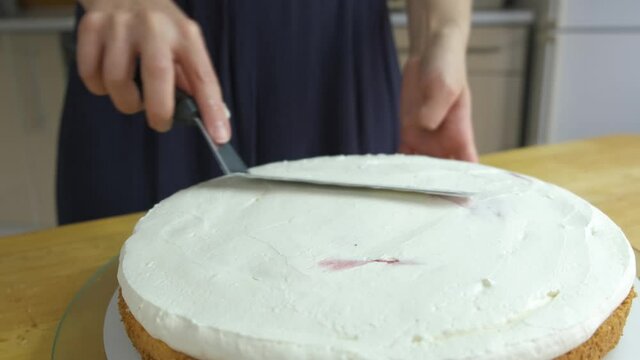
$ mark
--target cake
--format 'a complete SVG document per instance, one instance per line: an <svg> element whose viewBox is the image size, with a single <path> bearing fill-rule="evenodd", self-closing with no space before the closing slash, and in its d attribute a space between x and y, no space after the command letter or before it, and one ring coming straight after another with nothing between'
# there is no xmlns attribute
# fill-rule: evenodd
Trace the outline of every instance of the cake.
<svg viewBox="0 0 640 360"><path fill-rule="evenodd" d="M600 359L618 343L634 296L632 285L635 272L634 254L622 231L602 212L571 192L537 179L481 165L419 156L389 155L325 157L269 164L251 169L254 173L315 179L320 178L388 185L427 186L435 189L474 191L475 196L465 199L378 190L288 184L229 176L208 181L177 193L156 205L140 220L121 250L118 276L120 291L119 307L129 338L145 360L186 359L277 359L282 360L323 359Z"/></svg>

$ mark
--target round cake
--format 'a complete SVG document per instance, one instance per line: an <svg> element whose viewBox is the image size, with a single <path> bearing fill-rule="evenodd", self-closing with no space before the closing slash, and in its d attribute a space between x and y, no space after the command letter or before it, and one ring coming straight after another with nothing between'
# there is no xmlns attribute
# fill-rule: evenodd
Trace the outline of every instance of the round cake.
<svg viewBox="0 0 640 360"><path fill-rule="evenodd" d="M567 190L529 177L482 165L417 156L389 155L324 157L271 164L251 169L258 174L400 186L414 186L475 192L473 197L465 199L389 191L290 184L228 176L198 184L159 203L142 218L121 250L118 278L121 289L120 309L129 337L145 359L234 359L325 360L354 359L599 359L618 343L631 303L635 263L633 252L622 231L602 212Z"/></svg>

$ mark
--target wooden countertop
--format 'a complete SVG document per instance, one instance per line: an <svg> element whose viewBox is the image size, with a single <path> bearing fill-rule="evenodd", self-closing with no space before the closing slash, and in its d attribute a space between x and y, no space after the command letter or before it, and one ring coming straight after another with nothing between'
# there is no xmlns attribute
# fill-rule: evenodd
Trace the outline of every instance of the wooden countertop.
<svg viewBox="0 0 640 360"><path fill-rule="evenodd" d="M97 268L118 253L120 246L130 233L140 214L134 214L61 227L22 235L0 238L0 359L43 359L50 358L52 342L57 324L64 310L76 292ZM527 148L488 155L481 158L483 163L531 175L567 188L588 200L608 214L615 222L621 226L636 249L640 249L640 135L609 137L563 144Z"/></svg>

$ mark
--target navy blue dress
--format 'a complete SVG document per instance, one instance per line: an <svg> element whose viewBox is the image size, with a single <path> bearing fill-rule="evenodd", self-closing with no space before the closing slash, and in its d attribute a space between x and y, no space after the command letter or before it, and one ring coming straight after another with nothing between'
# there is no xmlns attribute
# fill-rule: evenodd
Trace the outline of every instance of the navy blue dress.
<svg viewBox="0 0 640 360"><path fill-rule="evenodd" d="M395 153L398 143L398 98L400 77L385 0L183 0L176 2L200 24L223 90L224 100L232 112L233 144L249 165L329 154ZM76 66L71 64L59 140L57 183L58 220L61 224L145 210L176 191L221 174L211 154L195 128L176 125L169 133L160 134L148 129L142 114L131 116L120 114L107 98L91 95L78 77Z"/></svg>

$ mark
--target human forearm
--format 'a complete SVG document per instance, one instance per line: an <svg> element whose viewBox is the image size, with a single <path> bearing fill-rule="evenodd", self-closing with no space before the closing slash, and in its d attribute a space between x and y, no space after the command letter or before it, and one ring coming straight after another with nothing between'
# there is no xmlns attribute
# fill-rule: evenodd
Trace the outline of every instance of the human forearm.
<svg viewBox="0 0 640 360"><path fill-rule="evenodd" d="M410 56L404 65L401 104L402 131L400 151L412 154L420 154L471 161L477 161L477 152L474 144L471 120L471 98L466 76L466 50L470 27L471 7L471 0L408 0L408 8L410 31Z"/></svg>
<svg viewBox="0 0 640 360"><path fill-rule="evenodd" d="M450 42L455 44L460 49L464 50L466 47L470 26L471 12L471 0L408 0L407 5L407 9L409 21L410 37L410 54L413 56L423 55L427 50L435 46L445 38Z"/></svg>

